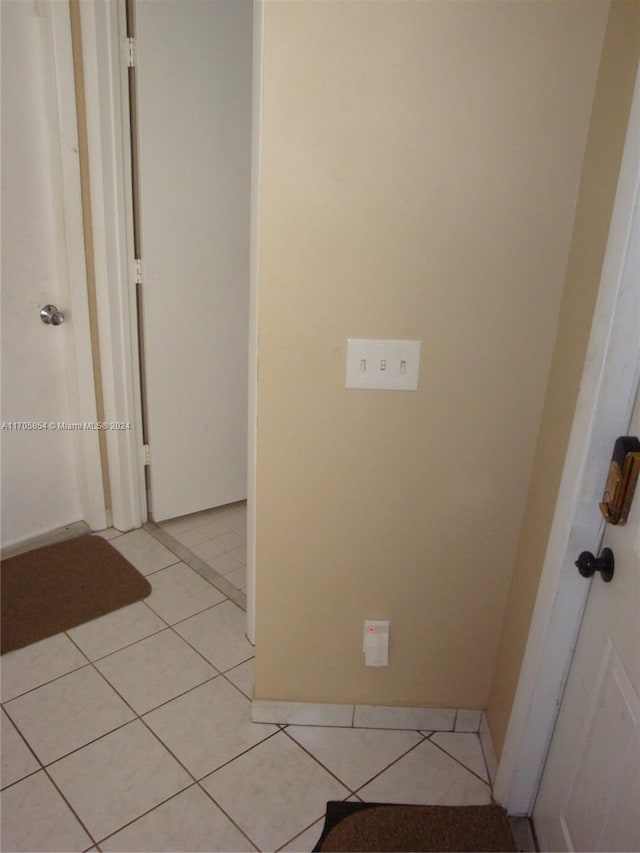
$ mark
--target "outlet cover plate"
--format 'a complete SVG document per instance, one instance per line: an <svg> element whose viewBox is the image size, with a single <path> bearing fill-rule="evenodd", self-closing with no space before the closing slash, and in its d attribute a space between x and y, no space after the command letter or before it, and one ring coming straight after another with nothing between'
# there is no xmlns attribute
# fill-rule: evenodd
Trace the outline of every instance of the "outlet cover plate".
<svg viewBox="0 0 640 853"><path fill-rule="evenodd" d="M358 389L416 391L418 384L421 342L412 340L381 340L348 338L347 345L346 388Z"/></svg>

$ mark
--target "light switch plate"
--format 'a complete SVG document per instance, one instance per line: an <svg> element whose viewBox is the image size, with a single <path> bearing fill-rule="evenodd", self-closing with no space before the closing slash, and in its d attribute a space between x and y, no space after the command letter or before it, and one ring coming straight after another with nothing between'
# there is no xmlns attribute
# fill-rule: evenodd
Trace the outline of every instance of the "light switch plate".
<svg viewBox="0 0 640 853"><path fill-rule="evenodd" d="M421 342L409 340L377 340L348 338L347 347L346 388L352 388L379 390L396 390L413 391L417 390L419 369Z"/></svg>

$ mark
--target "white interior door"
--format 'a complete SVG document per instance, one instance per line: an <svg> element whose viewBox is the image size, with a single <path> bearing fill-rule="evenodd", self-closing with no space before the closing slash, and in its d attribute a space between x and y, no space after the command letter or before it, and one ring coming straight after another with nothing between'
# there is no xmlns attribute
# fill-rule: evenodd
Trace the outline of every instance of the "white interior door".
<svg viewBox="0 0 640 853"><path fill-rule="evenodd" d="M251 137L252 33L252 0L135 0L136 66L138 105L139 175L145 377L150 468L151 516L157 521L246 498L246 471Z"/></svg>
<svg viewBox="0 0 640 853"><path fill-rule="evenodd" d="M640 494L638 490L627 525L607 527L602 545L612 549L615 557L615 573L611 583L604 583L597 574L591 581L589 596L557 723L532 818L542 850L632 851L640 849ZM633 295L629 308L635 317L640 318L640 235L637 204L625 268L625 275ZM628 434L640 435L640 402L637 398Z"/></svg>
<svg viewBox="0 0 640 853"><path fill-rule="evenodd" d="M70 340L74 319L70 310L68 273L63 248L65 244L60 153L52 47L52 5L14 1L2 3L2 239L2 547L8 547L83 518L75 445L78 433L61 429L58 425L73 421L70 388ZM41 323L39 311L46 303L54 303L66 314L65 323L57 327Z"/></svg>

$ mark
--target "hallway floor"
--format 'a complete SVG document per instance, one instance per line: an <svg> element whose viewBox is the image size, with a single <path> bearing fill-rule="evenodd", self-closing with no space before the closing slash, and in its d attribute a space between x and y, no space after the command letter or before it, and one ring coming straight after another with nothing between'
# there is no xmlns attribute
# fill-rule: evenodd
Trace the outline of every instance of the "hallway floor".
<svg viewBox="0 0 640 853"><path fill-rule="evenodd" d="M222 507L204 511L161 522L159 527L201 559L216 573L224 577L239 590L246 591L246 501Z"/></svg>
<svg viewBox="0 0 640 853"><path fill-rule="evenodd" d="M476 733L259 724L251 722L253 649L245 637L245 613L143 529L124 534L108 530L104 534L151 581L153 593L145 600L2 658L2 851L310 851L320 835L328 799L446 804L486 804L492 800L481 744ZM209 558L222 564L223 553L241 561L242 545L223 531L207 539L225 550ZM241 580L240 567L225 557L224 565ZM240 525L243 510L235 508L229 519Z"/></svg>

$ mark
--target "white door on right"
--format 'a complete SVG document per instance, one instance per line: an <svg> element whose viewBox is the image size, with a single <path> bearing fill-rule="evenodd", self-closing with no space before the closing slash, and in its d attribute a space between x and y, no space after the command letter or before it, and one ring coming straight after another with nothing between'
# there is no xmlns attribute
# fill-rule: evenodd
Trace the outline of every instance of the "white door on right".
<svg viewBox="0 0 640 853"><path fill-rule="evenodd" d="M614 577L606 584L597 573L593 578L586 609L533 815L534 824L541 850L608 851L640 851L640 487L636 494L626 526L608 526L601 546L613 550L615 562ZM640 437L640 404L637 397L629 434Z"/></svg>

